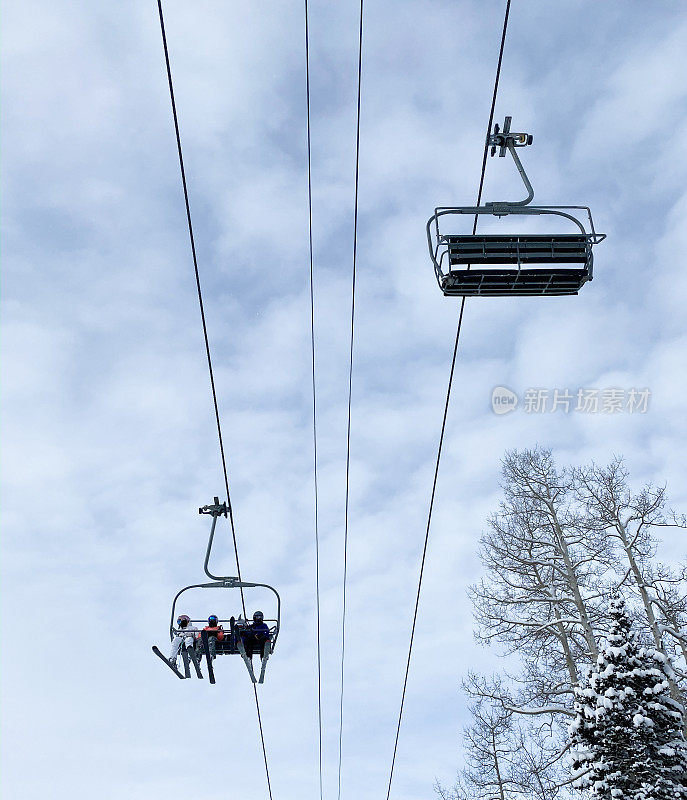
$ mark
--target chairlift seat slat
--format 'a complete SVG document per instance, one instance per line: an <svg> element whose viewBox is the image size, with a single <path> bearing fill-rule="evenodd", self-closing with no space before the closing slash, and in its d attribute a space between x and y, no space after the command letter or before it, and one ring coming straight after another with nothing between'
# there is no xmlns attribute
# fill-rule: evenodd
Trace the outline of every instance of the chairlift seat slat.
<svg viewBox="0 0 687 800"><path fill-rule="evenodd" d="M526 234L522 235L447 235L442 237L448 249L449 265L470 264L559 264L588 263L591 258L591 243L589 235L575 234L551 235Z"/></svg>
<svg viewBox="0 0 687 800"><path fill-rule="evenodd" d="M474 269L449 272L443 279L442 288L444 295L449 296L554 296L577 295L580 289L590 278L587 268L557 269L545 269L497 270L489 269Z"/></svg>

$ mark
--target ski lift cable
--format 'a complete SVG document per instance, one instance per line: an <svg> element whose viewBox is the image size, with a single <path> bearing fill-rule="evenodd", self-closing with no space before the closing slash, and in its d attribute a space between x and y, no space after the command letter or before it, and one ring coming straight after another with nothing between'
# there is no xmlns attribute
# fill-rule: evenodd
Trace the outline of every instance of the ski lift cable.
<svg viewBox="0 0 687 800"><path fill-rule="evenodd" d="M319 794L321 800L323 796L322 709L321 631L320 586L319 539L318 472L317 431L316 376L315 319L314 286L312 179L310 89L309 9L308 0L304 1L305 33L306 104L307 166L309 255L310 320L311 346L312 406L314 497L315 566L316 602L317 668L318 726Z"/></svg>
<svg viewBox="0 0 687 800"><path fill-rule="evenodd" d="M161 0L158 0L158 6L170 97L180 169L190 242L204 339L217 430L227 501L238 579L241 580L241 575L237 542L228 482L228 477L222 431L207 327L199 271L190 207L175 97ZM244 618L246 613L243 587L240 587Z"/></svg>
<svg viewBox="0 0 687 800"><path fill-rule="evenodd" d="M355 300L357 253L360 141L363 36L363 22L364 0L360 0L359 13L358 63L355 175L353 243L352 267L350 341L348 401L347 430L346 477L344 527L344 542L342 596L341 657L340 690L338 774L337 800L341 798L343 725L345 643L346 607L347 554L349 522L350 474L352 385L354 346Z"/></svg>
<svg viewBox="0 0 687 800"><path fill-rule="evenodd" d="M423 578L432 516L449 406L464 312L466 297L463 296L460 309L441 428L435 466L418 582L409 646L391 764L386 799L390 798L406 694ZM484 184L489 138L492 128L508 24L511 0L507 0L505 10L503 26L489 118L486 135L477 200L476 205L480 206ZM473 236L476 232L478 217L476 213L473 225Z"/></svg>
<svg viewBox="0 0 687 800"><path fill-rule="evenodd" d="M179 126L162 5L162 0L157 0L161 32L175 133L179 163L194 270L211 388L227 501L227 508L229 516L238 580L241 581L241 574L238 547L233 512L230 496L226 458L211 355L195 244ZM257 688L253 686L261 742L266 774L269 798L272 800L272 792ZM247 618L243 586L240 586L241 600L244 618Z"/></svg>

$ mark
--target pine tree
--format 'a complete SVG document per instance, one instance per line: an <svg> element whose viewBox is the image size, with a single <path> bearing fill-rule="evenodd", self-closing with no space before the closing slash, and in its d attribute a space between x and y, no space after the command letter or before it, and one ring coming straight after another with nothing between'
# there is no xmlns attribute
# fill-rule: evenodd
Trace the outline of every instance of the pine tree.
<svg viewBox="0 0 687 800"><path fill-rule="evenodd" d="M631 629L631 623L622 600L616 598L611 603L610 616L612 620L611 633L597 660L596 666L576 690L576 718L570 727L575 779L573 785L605 800L687 800L687 746L682 730L684 710L670 695L671 665L664 655L655 650L642 647Z"/></svg>

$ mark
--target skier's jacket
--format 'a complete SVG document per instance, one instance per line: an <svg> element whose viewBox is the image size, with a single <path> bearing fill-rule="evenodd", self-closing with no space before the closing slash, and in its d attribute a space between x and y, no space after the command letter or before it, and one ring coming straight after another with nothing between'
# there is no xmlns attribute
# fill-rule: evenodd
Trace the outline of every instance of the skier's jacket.
<svg viewBox="0 0 687 800"><path fill-rule="evenodd" d="M252 622L243 630L241 635L246 637L250 636L259 641L270 638L270 630L268 625L263 622L260 623Z"/></svg>
<svg viewBox="0 0 687 800"><path fill-rule="evenodd" d="M184 628L176 628L176 637L179 637L183 639L185 643L189 639L191 640L190 645L192 645L194 637L199 636L199 629L193 625L189 625Z"/></svg>
<svg viewBox="0 0 687 800"><path fill-rule="evenodd" d="M208 636L215 636L218 641L223 641L224 637L224 631L221 625L216 626L206 626L202 629L208 632ZM196 638L200 639L201 636L200 632L196 634Z"/></svg>

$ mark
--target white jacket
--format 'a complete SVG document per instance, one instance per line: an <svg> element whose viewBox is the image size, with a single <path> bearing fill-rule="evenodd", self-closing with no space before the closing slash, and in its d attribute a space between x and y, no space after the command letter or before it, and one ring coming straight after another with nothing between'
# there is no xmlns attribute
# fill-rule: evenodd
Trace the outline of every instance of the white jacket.
<svg viewBox="0 0 687 800"><path fill-rule="evenodd" d="M175 634L175 638L180 638L184 640L191 640L190 644L192 645L195 639L195 635L199 632L199 628L193 625L189 625L184 628L174 628Z"/></svg>
<svg viewBox="0 0 687 800"><path fill-rule="evenodd" d="M190 625L185 628L175 629L175 634L172 640L169 659L175 662L182 647L188 647L193 648L194 644L195 636L199 629L192 625Z"/></svg>

